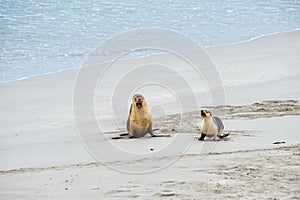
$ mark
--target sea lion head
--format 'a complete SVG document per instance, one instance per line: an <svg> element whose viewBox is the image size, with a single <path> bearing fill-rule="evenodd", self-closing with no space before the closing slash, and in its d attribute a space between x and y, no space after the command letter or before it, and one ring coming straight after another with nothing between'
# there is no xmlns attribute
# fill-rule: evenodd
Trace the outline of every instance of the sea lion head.
<svg viewBox="0 0 300 200"><path fill-rule="evenodd" d="M144 96L140 94L135 94L132 99L132 105L133 105L138 108L142 108L145 104L146 106L146 102Z"/></svg>
<svg viewBox="0 0 300 200"><path fill-rule="evenodd" d="M210 117L211 116L211 112L207 110L201 110L201 116L204 118Z"/></svg>

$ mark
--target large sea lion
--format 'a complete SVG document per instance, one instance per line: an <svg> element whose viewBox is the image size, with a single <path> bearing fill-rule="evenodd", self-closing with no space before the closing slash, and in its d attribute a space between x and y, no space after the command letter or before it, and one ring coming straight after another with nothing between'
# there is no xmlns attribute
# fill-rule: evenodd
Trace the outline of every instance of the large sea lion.
<svg viewBox="0 0 300 200"><path fill-rule="evenodd" d="M203 119L201 129L201 133L200 131L201 136L200 136L199 140L205 140L203 139L207 136L210 137L214 137L214 140L218 139L217 138L217 137L222 138L226 137L230 134L222 134L224 127L222 120L218 117L213 117L210 111L206 110L201 110L201 115Z"/></svg>
<svg viewBox="0 0 300 200"><path fill-rule="evenodd" d="M152 125L152 117L146 101L143 95L139 94L135 94L132 99L132 101L127 122L127 129L129 136L129 138L134 138L143 137L148 133L152 136L156 136L153 134Z"/></svg>

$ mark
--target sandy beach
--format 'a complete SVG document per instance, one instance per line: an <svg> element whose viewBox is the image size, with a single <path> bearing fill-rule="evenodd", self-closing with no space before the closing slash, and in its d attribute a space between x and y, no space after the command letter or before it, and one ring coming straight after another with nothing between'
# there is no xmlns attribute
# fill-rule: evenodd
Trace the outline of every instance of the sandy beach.
<svg viewBox="0 0 300 200"><path fill-rule="evenodd" d="M266 36L242 43L206 48L208 54L214 62L222 80L226 97L225 105L212 105L208 92L197 80L193 80L192 72L182 70L182 76L189 77L194 86L197 100L202 106L197 110L181 113L177 111L176 102L167 96L159 99L152 92L162 95L164 91L154 89L145 94L153 110L154 128L158 128L157 134L171 134L170 138L149 138L113 140L111 138L125 132L125 124L129 105L121 106L131 98L125 93L121 93L116 97L121 101L114 102L120 111L117 115L116 124L109 116L111 103L104 94L96 90L95 116L106 123L101 132L92 125L88 117L81 125L90 141L83 140L83 135L79 135L73 112L73 92L78 70L73 70L11 82L0 84L0 138L0 199L300 199L300 136L298 126L300 115L300 62L299 58L300 46L300 30ZM225 126L225 132L230 134L228 138L220 141L206 140L202 142L198 141L201 119L198 111L203 108L208 109L215 113L221 113ZM159 59L165 65L182 65L174 60L169 53L142 58L119 61L116 66L131 66ZM114 78L104 80L104 84L110 85ZM194 51L185 53L191 56L198 56ZM171 76L157 78L173 80ZM99 150L91 153L88 149Z"/></svg>

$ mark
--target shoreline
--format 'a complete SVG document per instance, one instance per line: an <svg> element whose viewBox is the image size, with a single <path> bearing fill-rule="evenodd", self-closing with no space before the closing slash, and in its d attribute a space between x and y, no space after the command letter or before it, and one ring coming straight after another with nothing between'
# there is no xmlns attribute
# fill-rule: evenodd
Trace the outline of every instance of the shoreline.
<svg viewBox="0 0 300 200"><path fill-rule="evenodd" d="M255 40L265 37L267 37L280 34L290 33L300 31L300 28L297 28L293 30L290 30L279 32L270 33L259 36L256 36L247 40L242 41L238 42L225 44L213 46L206 46L204 47L205 49L210 48L220 47L233 45L246 43Z"/></svg>
<svg viewBox="0 0 300 200"><path fill-rule="evenodd" d="M300 28L297 28L297 29L279 32L270 33L259 36L256 36L247 40L244 40L239 42L224 44L212 46L208 46L202 47L200 44L201 48L202 48L207 51L207 50L215 48L223 47L241 44L248 43L255 40L271 36L284 34L289 33L297 32L300 31ZM78 66L78 67L70 69L62 69L56 72L49 72L45 74L28 76L22 77L18 79L0 82L0 85L3 84L15 82L22 81L29 79L43 77L50 75L54 75L60 73L72 71L77 71L81 69L82 67L83 66ZM161 54L145 55L147 56L136 57L124 59L125 60L138 59L145 58L157 55L161 55L168 54L170 53L159 53ZM88 57L89 56L84 56L83 62L81 63L84 63ZM99 64L102 64L109 63L113 61L107 61L105 62ZM81 53L84 55L86 55L86 53ZM181 52L184 53L186 52ZM88 55L90 54L89 52Z"/></svg>

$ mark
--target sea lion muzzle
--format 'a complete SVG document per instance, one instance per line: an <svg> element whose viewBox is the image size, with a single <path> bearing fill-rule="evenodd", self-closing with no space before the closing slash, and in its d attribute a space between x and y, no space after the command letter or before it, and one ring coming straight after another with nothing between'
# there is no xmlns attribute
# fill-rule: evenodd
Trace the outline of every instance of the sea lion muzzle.
<svg viewBox="0 0 300 200"><path fill-rule="evenodd" d="M136 106L140 108L143 106L143 101L140 99L138 99L136 103Z"/></svg>

